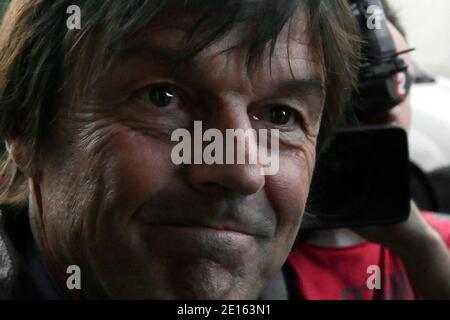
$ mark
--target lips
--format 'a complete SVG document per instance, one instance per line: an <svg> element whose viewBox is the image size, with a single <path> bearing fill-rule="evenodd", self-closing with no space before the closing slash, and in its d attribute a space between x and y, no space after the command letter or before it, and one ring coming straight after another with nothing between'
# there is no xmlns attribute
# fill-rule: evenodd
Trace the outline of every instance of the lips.
<svg viewBox="0 0 450 320"><path fill-rule="evenodd" d="M179 229L182 230L190 230L200 232L214 232L226 234L227 233L234 233L248 236L257 237L263 236L256 234L244 226L240 225L230 222L224 222L222 223L218 222L214 223L202 222L192 222L187 223L165 224L157 223L148 225L153 227L168 228L175 230Z"/></svg>
<svg viewBox="0 0 450 320"><path fill-rule="evenodd" d="M256 237L253 235L249 234L239 231L227 229L221 229L213 227L207 226L181 225L147 225L146 227L153 232L160 232L162 231L167 232L172 235L177 235L186 239L191 237L196 238L200 238L211 239L213 238L220 239L229 238L227 239L235 238L233 239L242 238L240 239Z"/></svg>
<svg viewBox="0 0 450 320"><path fill-rule="evenodd" d="M274 235L276 223L274 216L269 218L266 217L263 212L244 210L237 208L231 208L235 210L221 210L222 208L213 207L208 210L204 208L196 208L185 206L188 208L173 208L172 206L164 207L151 205L141 208L137 215L140 222L150 227L157 227L188 228L206 231L218 231L232 233L237 233L258 238L269 238Z"/></svg>

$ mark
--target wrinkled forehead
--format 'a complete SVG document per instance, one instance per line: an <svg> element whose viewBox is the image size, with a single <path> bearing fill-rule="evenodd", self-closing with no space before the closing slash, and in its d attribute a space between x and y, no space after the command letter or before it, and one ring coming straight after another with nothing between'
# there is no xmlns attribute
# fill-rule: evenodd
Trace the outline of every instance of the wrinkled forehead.
<svg viewBox="0 0 450 320"><path fill-rule="evenodd" d="M314 42L308 22L308 18L303 6L299 6L292 18L287 21L273 41L268 41L259 51L256 58L250 56L253 43L259 36L260 26L249 21L238 23L225 33L217 37L206 46L187 59L204 60L227 54L241 55L240 60L251 65L263 66L270 66L269 72L279 69L281 65L287 66L293 77L297 77L296 70L307 70L314 78L318 78L322 83L324 77L323 58L319 43ZM124 42L120 57L125 58L135 55L145 59L145 55L156 52L161 56L171 57L179 62L183 62L187 55L197 43L195 37L202 38L203 34L200 30L194 36L192 31L198 22L198 16L194 13L188 13L181 11L173 10L157 18L135 35ZM259 71L262 68L254 68Z"/></svg>

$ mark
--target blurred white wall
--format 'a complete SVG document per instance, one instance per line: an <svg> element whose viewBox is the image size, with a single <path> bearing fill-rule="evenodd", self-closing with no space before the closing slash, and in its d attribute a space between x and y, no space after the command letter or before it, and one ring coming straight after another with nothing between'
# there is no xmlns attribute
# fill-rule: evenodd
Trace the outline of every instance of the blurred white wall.
<svg viewBox="0 0 450 320"><path fill-rule="evenodd" d="M450 77L450 0L387 0L399 14L401 22L405 28L408 35L409 44L418 50L413 54L415 58L423 68L437 74Z"/></svg>

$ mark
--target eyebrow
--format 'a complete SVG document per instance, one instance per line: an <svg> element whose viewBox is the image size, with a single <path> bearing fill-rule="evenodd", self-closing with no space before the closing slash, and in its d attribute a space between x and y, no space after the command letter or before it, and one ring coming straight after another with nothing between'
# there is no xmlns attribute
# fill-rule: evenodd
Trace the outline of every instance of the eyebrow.
<svg viewBox="0 0 450 320"><path fill-rule="evenodd" d="M165 62L174 64L183 60L186 56L185 50L177 48L167 47L169 46L154 45L147 43L139 42L137 43L125 48L120 52L119 57L125 60L135 56L139 56L152 57Z"/></svg>
<svg viewBox="0 0 450 320"><path fill-rule="evenodd" d="M295 94L304 94L312 91L316 94L321 95L321 96L325 94L325 84L315 76L306 76L300 79L295 79L283 82L277 87L276 92L291 92Z"/></svg>

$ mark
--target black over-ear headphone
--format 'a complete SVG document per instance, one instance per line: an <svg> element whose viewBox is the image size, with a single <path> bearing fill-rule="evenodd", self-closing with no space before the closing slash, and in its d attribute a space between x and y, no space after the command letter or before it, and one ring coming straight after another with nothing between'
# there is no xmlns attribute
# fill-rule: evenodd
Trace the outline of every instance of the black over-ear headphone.
<svg viewBox="0 0 450 320"><path fill-rule="evenodd" d="M408 67L405 61L399 56L404 53L415 50L411 49L401 52L397 51L392 35L388 27L387 20L381 0L349 0L349 3L356 18L360 26L363 41L362 48L362 57L360 67L358 91L354 94L356 114L360 118L366 118L381 113L385 112L398 105L406 99L409 93L412 82L412 78L408 71Z"/></svg>

